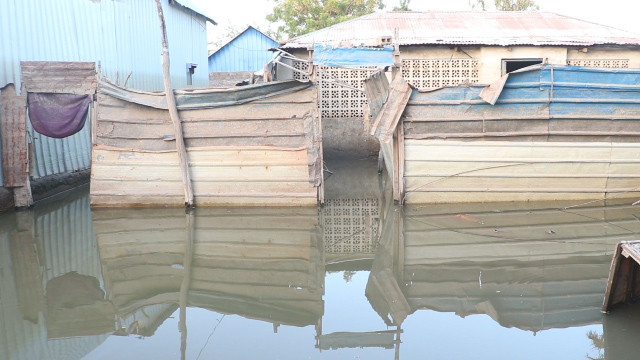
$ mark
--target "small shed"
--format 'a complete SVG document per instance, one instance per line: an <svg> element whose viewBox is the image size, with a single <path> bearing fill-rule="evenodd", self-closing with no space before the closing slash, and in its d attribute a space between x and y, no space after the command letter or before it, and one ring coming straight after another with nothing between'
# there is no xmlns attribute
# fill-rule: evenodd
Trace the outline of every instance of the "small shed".
<svg viewBox="0 0 640 360"><path fill-rule="evenodd" d="M214 86L232 86L250 77L253 72L263 69L265 63L269 62L273 56L269 49L278 47L279 43L252 26L248 26L247 28L209 56L208 61L210 76L210 84Z"/></svg>

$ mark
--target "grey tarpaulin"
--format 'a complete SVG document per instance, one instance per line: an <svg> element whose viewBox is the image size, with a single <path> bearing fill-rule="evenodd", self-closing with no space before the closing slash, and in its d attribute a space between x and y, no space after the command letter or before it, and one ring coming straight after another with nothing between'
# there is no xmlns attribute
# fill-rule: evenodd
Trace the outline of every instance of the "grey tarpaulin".
<svg viewBox="0 0 640 360"><path fill-rule="evenodd" d="M48 93L28 93L28 98L27 96L29 116L34 129L39 133L54 138L65 138L78 132L84 127L91 99L89 95L60 94Z"/></svg>

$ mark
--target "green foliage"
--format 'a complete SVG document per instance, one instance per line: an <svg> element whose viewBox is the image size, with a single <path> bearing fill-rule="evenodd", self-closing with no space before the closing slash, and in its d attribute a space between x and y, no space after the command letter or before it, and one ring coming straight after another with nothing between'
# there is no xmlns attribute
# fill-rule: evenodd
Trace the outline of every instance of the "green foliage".
<svg viewBox="0 0 640 360"><path fill-rule="evenodd" d="M284 33L291 38L324 28L343 21L371 13L384 7L382 0L274 0L276 4L271 14L267 15L267 20L273 23L281 23L278 27L277 32Z"/></svg>
<svg viewBox="0 0 640 360"><path fill-rule="evenodd" d="M393 10L394 11L411 11L410 7L409 9L409 4L411 0L400 0L400 2L399 6L394 7Z"/></svg>
<svg viewBox="0 0 640 360"><path fill-rule="evenodd" d="M539 10L539 6L535 2L534 0L494 0L494 4L495 10L502 11L530 11ZM488 4L489 0L470 0L471 9L485 11L490 10L490 5Z"/></svg>

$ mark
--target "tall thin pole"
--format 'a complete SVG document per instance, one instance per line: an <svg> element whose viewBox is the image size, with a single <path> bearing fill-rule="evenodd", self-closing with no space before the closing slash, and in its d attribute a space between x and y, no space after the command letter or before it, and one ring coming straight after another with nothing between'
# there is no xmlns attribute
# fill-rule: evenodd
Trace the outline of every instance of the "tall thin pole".
<svg viewBox="0 0 640 360"><path fill-rule="evenodd" d="M166 29L161 2L160 0L155 0L157 7L161 31L162 47L162 56L163 76L165 91L169 113L174 126L178 156L182 175L185 199L185 205L188 207L194 207L194 198L187 156L181 122L177 108L176 102L171 83L170 72L170 61Z"/></svg>

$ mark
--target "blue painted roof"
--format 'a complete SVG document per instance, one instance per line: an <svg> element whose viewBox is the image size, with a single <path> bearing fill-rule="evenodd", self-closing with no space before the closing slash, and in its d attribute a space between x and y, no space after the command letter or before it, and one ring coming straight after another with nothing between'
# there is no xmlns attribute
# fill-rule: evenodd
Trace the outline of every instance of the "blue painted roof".
<svg viewBox="0 0 640 360"><path fill-rule="evenodd" d="M239 34L214 53L209 56L209 72L257 71L263 68L265 63L269 62L272 57L272 53L267 50L278 46L278 42L254 28L249 26L246 30Z"/></svg>

